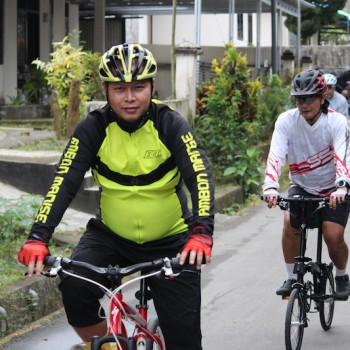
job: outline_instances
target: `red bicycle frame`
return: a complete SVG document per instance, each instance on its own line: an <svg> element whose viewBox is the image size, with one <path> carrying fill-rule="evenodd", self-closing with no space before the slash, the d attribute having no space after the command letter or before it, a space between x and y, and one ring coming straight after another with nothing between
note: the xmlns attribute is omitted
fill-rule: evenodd
<svg viewBox="0 0 350 350"><path fill-rule="evenodd" d="M119 291L113 295L109 308L109 321L107 334L112 335L119 335L125 338L128 338L127 329L122 319L131 320L135 328L133 337L136 341L136 349L146 349L146 343L148 339L155 342L160 350L164 350L163 342L159 336L151 331L147 329L148 311L148 306L147 302L148 298L147 293L147 285L145 279L141 277L140 284L140 300L137 306L137 310L123 301L123 294ZM125 344L120 344L122 350L126 350L127 348Z"/></svg>

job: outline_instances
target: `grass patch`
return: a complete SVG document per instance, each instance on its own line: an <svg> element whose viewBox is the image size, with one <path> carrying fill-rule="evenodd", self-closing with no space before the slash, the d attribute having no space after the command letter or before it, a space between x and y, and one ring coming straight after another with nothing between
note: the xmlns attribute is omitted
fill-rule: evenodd
<svg viewBox="0 0 350 350"><path fill-rule="evenodd" d="M63 152L64 149L67 143L67 141L59 141L55 138L48 138L50 139L37 140L32 143L31 143L24 145L20 145L16 147L13 148L19 150L34 151L43 151L45 150L50 151L54 151Z"/></svg>
<svg viewBox="0 0 350 350"><path fill-rule="evenodd" d="M0 127L21 128L33 128L37 130L50 130L50 131L54 130L53 123L53 118L41 118L37 119L14 119L16 120L8 119L0 119Z"/></svg>
<svg viewBox="0 0 350 350"><path fill-rule="evenodd" d="M249 197L245 199L245 201L243 204L235 203L229 207L223 210L224 214L234 216L240 216L245 214L253 207L260 204L261 202L262 189L260 194L249 194ZM289 189L290 185L289 174L289 165L287 162L282 170L281 175L279 180L280 188L280 193ZM219 187L219 191L229 187L228 185L224 184Z"/></svg>
<svg viewBox="0 0 350 350"><path fill-rule="evenodd" d="M21 246L27 238L25 237L19 237L14 240L5 240L2 242L0 252L1 252L0 261L0 284L1 288L7 286L25 278L25 274L28 268L18 262L17 255L19 251ZM53 240L49 246L49 250L52 255L66 256L70 256L70 255L74 247L68 246L56 246Z"/></svg>
<svg viewBox="0 0 350 350"><path fill-rule="evenodd" d="M260 198L260 194L250 194L248 198L246 198L244 203L240 204L239 203L235 203L229 207L224 209L223 212L224 214L232 216L241 216L245 214L253 207L260 204L261 200Z"/></svg>
<svg viewBox="0 0 350 350"><path fill-rule="evenodd" d="M37 212L42 201L43 197L38 195L23 195L16 199L0 198L0 238L1 242L0 251L0 286L3 287L24 278L26 267L19 263L17 259L18 252L21 246L27 238ZM53 240L49 247L51 254L63 255L68 256L73 248L69 246L56 246Z"/></svg>

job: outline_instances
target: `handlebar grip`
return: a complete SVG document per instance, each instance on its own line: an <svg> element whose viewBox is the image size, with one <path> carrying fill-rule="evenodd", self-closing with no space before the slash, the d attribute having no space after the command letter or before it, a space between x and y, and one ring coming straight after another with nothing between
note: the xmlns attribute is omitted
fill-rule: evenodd
<svg viewBox="0 0 350 350"><path fill-rule="evenodd" d="M59 257L61 256L55 256L49 255L45 257L44 261L44 265L48 267L56 267L60 266L63 268L69 268L73 262L73 261L67 258ZM77 267L79 264L83 264L85 263L75 262Z"/></svg>
<svg viewBox="0 0 350 350"><path fill-rule="evenodd" d="M175 257L171 258L171 265L173 270L177 272L181 270L182 269L184 265L180 265L179 262L179 258Z"/></svg>
<svg viewBox="0 0 350 350"><path fill-rule="evenodd" d="M56 262L56 258L55 256L47 255L44 260L44 265L47 266L52 266L50 267L54 266L55 262Z"/></svg>
<svg viewBox="0 0 350 350"><path fill-rule="evenodd" d="M179 258L175 257L174 257L172 258L171 259L171 265L174 272L175 273L182 272L180 271L185 270L198 271L198 270L195 264L189 264L188 259L187 259L183 265L180 265L179 262Z"/></svg>

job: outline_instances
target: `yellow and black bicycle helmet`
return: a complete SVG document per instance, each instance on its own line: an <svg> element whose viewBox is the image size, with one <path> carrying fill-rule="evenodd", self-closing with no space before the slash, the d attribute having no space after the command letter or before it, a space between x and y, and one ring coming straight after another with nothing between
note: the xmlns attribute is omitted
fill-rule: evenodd
<svg viewBox="0 0 350 350"><path fill-rule="evenodd" d="M143 47L139 44L125 44L114 46L102 56L99 68L99 75L101 80L107 82L129 82L153 78L157 72L157 64L151 52Z"/></svg>

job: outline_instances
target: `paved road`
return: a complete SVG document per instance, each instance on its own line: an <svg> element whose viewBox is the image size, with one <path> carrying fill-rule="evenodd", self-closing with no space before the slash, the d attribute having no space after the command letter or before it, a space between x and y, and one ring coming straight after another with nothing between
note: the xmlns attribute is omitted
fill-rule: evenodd
<svg viewBox="0 0 350 350"><path fill-rule="evenodd" d="M226 224L219 225L220 233L215 245L215 262L206 275L206 283L203 289L203 316L204 350L216 349L218 343L220 349L279 350L284 349L284 320L287 303L275 295L275 291L285 278L285 271L280 248L280 228L282 224L282 212L278 209L269 209L262 203L238 221L233 222L228 218ZM335 312L333 325L330 331L324 332L320 325L318 314L309 314L309 328L305 330L303 346L304 350L326 350L330 349L349 350L350 334L350 302L338 302L335 307ZM315 243L316 231L310 231L307 254L311 257L315 256ZM350 226L347 230L347 242L350 240ZM324 253L324 259L329 261L328 254Z"/></svg>
<svg viewBox="0 0 350 350"><path fill-rule="evenodd" d="M235 218L218 214L213 264L203 270L203 310L202 314L203 346L204 350L240 350L244 349L255 350L284 350L284 318L287 303L275 295L275 290L284 280L285 274L280 247L280 229L282 222L282 212L278 209L269 209L262 203L242 217ZM332 329L327 332L323 331L320 325L318 314L309 314L309 328L305 330L303 346L304 350L348 350L350 341L350 302L337 302ZM11 350L25 349L30 350L69 350L79 340L66 323L64 316L60 316L42 327L27 335L23 344L23 338L19 337L2 349ZM310 231L308 255L314 255L314 231ZM349 237L350 233L348 228L347 233Z"/></svg>

